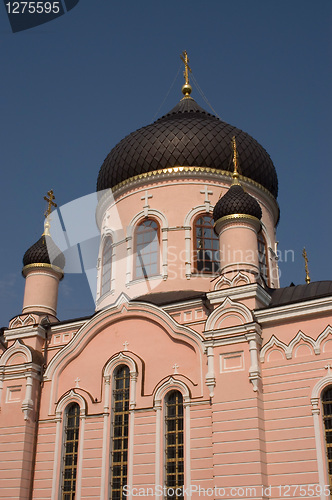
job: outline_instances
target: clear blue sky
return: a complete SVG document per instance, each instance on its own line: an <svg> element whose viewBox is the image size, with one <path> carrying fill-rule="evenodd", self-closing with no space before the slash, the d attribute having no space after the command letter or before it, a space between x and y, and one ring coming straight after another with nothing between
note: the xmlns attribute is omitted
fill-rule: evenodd
<svg viewBox="0 0 332 500"><path fill-rule="evenodd" d="M296 262L280 263L282 285L304 283L304 265L301 255L304 244L308 251L311 280L332 279L331 190L332 179L331 170L332 145L331 104L332 2L328 0L268 0L225 0L180 2L176 1L145 1L80 0L79 4L67 14L49 23L33 29L15 34L11 32L4 5L0 5L1 70L0 137L1 187L1 248L0 303L1 325L7 326L9 319L21 311L24 285L21 275L23 253L41 236L45 205L42 198L50 188L54 189L59 206L94 191L99 169L106 155L121 138L171 109L181 97L181 71L163 106L163 101L180 67L179 53L187 49L194 75L208 100L221 118L249 133L267 149L277 169L279 180L279 204L282 212L277 234L281 250L294 249ZM91 314L94 308L86 277L69 274L61 284L58 317L63 319ZM193 96L203 107L208 108L194 88Z"/></svg>

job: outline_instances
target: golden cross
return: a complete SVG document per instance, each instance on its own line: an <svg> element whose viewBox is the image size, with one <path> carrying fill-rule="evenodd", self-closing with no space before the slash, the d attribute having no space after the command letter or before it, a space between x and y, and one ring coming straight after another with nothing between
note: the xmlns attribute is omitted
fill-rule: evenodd
<svg viewBox="0 0 332 500"><path fill-rule="evenodd" d="M239 180L238 165L238 155L235 136L234 135L232 139L233 157L233 161L234 169L232 177L233 177L233 184L239 184L238 178Z"/></svg>
<svg viewBox="0 0 332 500"><path fill-rule="evenodd" d="M305 268L306 276L305 280L307 284L309 284L311 280L310 279L308 265L308 260L307 253L305 248L303 248L303 250L302 255L305 261Z"/></svg>
<svg viewBox="0 0 332 500"><path fill-rule="evenodd" d="M52 205L53 207L57 207L57 204L53 201L55 198L54 193L53 195L53 190L51 190L47 192L48 197L44 195L44 199L48 204L48 205L47 209L44 214L45 218L47 218L50 214L52 209Z"/></svg>
<svg viewBox="0 0 332 500"><path fill-rule="evenodd" d="M184 51L183 51L182 55L180 55L181 60L182 60L185 66L185 70L183 74L184 74L185 82L186 85L189 85L189 72L192 72L191 68L189 66L189 60L188 55L186 50Z"/></svg>

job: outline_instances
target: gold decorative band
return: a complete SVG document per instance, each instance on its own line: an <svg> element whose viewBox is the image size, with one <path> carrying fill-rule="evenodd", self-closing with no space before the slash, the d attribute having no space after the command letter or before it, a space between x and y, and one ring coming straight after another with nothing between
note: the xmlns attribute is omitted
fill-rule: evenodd
<svg viewBox="0 0 332 500"><path fill-rule="evenodd" d="M113 193L120 188L124 187L128 184L136 181L142 179L146 179L150 177L154 177L160 175L165 175L187 173L208 173L227 176L232 177L232 172L228 171L220 170L215 168L195 166L177 166L143 173L132 177L121 182L112 188ZM270 191L263 186L257 182L251 179L241 175L239 175L239 179L243 181L247 182L257 187L270 196L275 201L275 197L270 193Z"/></svg>
<svg viewBox="0 0 332 500"><path fill-rule="evenodd" d="M247 214L231 214L220 218L214 223L214 230L216 234L219 234L219 230L223 227L225 222L230 221L238 221L240 222L241 220L252 221L256 229L257 232L261 226L261 222L260 221L257 217Z"/></svg>
<svg viewBox="0 0 332 500"><path fill-rule="evenodd" d="M60 267L46 263L33 263L23 267L22 272L23 276L25 277L30 269L41 269L39 268L51 269L56 272L60 274L61 274L60 280L63 278L64 274L63 270Z"/></svg>
<svg viewBox="0 0 332 500"><path fill-rule="evenodd" d="M260 221L257 217L247 214L231 214L222 217L216 221L216 223L234 219L241 219L245 218L246 219L251 219L260 222Z"/></svg>

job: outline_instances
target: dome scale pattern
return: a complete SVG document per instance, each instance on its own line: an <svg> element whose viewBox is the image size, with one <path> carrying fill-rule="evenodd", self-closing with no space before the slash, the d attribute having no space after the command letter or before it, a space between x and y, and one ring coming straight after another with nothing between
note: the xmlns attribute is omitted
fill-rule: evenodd
<svg viewBox="0 0 332 500"><path fill-rule="evenodd" d="M47 235L42 235L40 239L25 252L23 259L23 267L33 264L50 264L58 267L63 270L65 266L65 258L63 254L57 246L53 241L51 237Z"/></svg>
<svg viewBox="0 0 332 500"><path fill-rule="evenodd" d="M214 208L213 214L213 218L215 222L223 217L230 215L239 214L243 214L253 216L257 218L257 219L261 219L262 215L261 207L256 200L252 196L245 192L241 185L232 185L230 188L222 198L220 198Z"/></svg>
<svg viewBox="0 0 332 500"><path fill-rule="evenodd" d="M209 168L232 172L232 136L236 137L238 152L241 162L241 175L258 183L264 187L276 198L278 193L278 181L276 171L270 157L263 147L249 135L241 130L222 121L204 110L191 97L183 99L167 114L155 122L132 133L119 142L111 151L105 160L98 175L97 186L97 191L115 187L120 183L141 174L178 166L192 166Z"/></svg>

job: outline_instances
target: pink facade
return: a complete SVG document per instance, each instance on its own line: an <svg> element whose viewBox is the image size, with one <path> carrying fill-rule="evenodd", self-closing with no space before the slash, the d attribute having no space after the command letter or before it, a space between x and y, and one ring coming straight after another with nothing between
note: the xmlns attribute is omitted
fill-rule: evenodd
<svg viewBox="0 0 332 500"><path fill-rule="evenodd" d="M41 260L42 248L25 255L26 289L23 310L4 330L0 346L0 463L0 498L27 500L146 498L284 498L328 498L330 480L322 399L332 385L330 361L332 349L332 283L324 282L279 288L276 235L275 230L279 215L275 190L242 171L240 185L261 208L261 218L248 211L232 212L215 220L216 235L212 234L214 208L233 187L232 172L216 167L203 158L204 165L178 165L132 174L100 195L96 216L101 238L97 269L96 313L90 318L61 322L56 319L57 292L62 273L59 267ZM191 109L183 116L191 120ZM187 132L188 142L196 139ZM241 166L241 140L238 159ZM195 147L200 152L200 138Z"/></svg>

